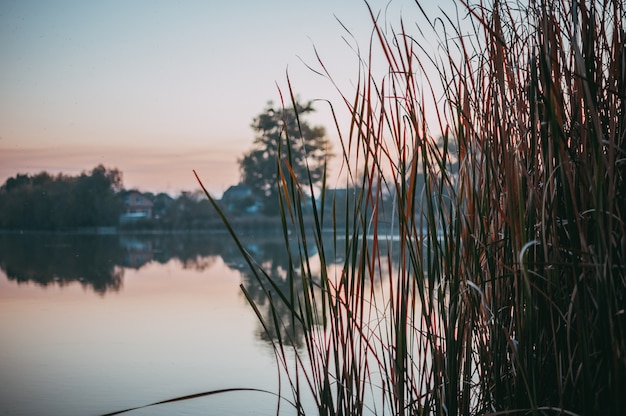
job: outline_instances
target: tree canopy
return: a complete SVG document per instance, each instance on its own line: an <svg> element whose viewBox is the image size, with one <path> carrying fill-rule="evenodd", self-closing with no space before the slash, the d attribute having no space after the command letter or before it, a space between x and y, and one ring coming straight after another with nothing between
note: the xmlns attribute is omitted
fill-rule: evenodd
<svg viewBox="0 0 626 416"><path fill-rule="evenodd" d="M318 185L322 180L327 160L331 155L331 147L323 126L310 126L302 117L314 111L311 101L303 104L296 101L291 108L275 108L270 101L265 110L253 120L251 126L257 135L253 143L253 148L239 160L242 182L249 186L264 205L263 210L266 213L276 212L276 206L278 202L278 189L279 179L278 174L279 160L287 178L293 174L301 185Z"/></svg>
<svg viewBox="0 0 626 416"><path fill-rule="evenodd" d="M0 228L13 228L47 230L52 230L76 227L87 227L116 225L123 208L122 201L115 195L122 187L122 173L116 169L108 169L100 164L90 172L84 172L78 176L71 176L60 174L54 176L46 172L30 175L20 174L8 179L0 189Z"/></svg>

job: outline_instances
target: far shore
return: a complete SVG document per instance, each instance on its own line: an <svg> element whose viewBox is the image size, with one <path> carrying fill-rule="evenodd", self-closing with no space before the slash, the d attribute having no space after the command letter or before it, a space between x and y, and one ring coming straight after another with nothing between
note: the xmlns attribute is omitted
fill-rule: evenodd
<svg viewBox="0 0 626 416"><path fill-rule="evenodd" d="M0 228L0 234L35 235L47 234L86 235L139 235L194 234L228 234L228 230L224 223L219 220L216 220L198 227L178 228L161 227L158 223L128 224L121 226L112 226L82 227L52 230L30 229L4 229ZM251 216L249 217L242 217L229 220L230 225L236 230L238 234L244 234L260 232L275 234L282 234L282 221L280 217Z"/></svg>

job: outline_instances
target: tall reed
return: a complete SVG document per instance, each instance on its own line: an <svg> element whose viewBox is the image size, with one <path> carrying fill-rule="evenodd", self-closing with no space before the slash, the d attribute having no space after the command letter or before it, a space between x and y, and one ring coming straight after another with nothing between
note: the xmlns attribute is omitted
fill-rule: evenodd
<svg viewBox="0 0 626 416"><path fill-rule="evenodd" d="M264 313L250 296L251 304L274 343L276 358L299 414L342 415L379 414L407 415L508 414L618 414L626 408L626 83L625 5L619 0L496 2L458 3L467 20L445 15L429 20L421 38L408 32L403 21L396 32L380 22L372 9L373 36L368 55L358 57L363 65L354 93L341 95L352 117L348 127L338 125L347 175L347 201L341 201L325 182L319 198L314 201L312 218L304 214L305 196L318 193L314 188L304 189L289 167L290 147L281 150L286 164L277 163L283 235L290 262L285 278L292 283L288 291L248 255L249 264L267 295L270 313ZM374 56L383 56L389 70L379 78L374 71ZM440 56L427 53L424 39L436 34ZM289 323L276 311L289 309ZM304 337L290 343L289 333ZM247 254L235 232L231 230L243 253ZM289 332L296 323L304 332ZM310 394L314 409L305 405Z"/></svg>

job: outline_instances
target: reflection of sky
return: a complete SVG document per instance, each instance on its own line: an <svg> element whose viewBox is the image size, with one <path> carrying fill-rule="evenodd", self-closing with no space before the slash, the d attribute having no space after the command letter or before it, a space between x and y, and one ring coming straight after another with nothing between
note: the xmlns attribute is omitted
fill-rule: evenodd
<svg viewBox="0 0 626 416"><path fill-rule="evenodd" d="M342 87L349 87L358 75L358 61L341 36L347 36L335 16L356 36L362 48L366 49L371 23L364 2L360 0L295 1L291 0L239 1L97 1L64 0L3 2L0 7L0 183L17 172L34 173L44 170L72 172L86 170L99 163L124 170L127 184L158 191L172 191L197 188L190 169L202 170L210 188L218 193L238 180L236 160L251 144L254 134L249 127L253 117L260 113L268 100L279 101L276 82L286 90L285 73L288 67L295 90L304 99L337 99L330 83L308 70L300 59L317 68L313 44ZM394 0L388 12L390 21L395 21L400 9L406 19L415 21L419 14L412 0ZM314 119L332 129L331 114L325 113ZM386 8L388 0L369 1L376 12Z"/></svg>
<svg viewBox="0 0 626 416"><path fill-rule="evenodd" d="M153 263L138 270L126 270L123 291L101 297L75 283L63 288L51 286L46 289L30 285L15 285L0 271L0 386L0 413L37 415L50 414L78 415L102 413L200 391L230 387L251 387L275 389L273 354L254 337L259 324L238 290L239 274L219 262L203 272L181 269L175 261L164 265ZM275 400L256 394L248 396L219 397L213 402L207 399L156 409L149 414L169 414L187 409L195 414L253 414L265 405L271 415ZM218 403L222 406L221 412L212 407Z"/></svg>

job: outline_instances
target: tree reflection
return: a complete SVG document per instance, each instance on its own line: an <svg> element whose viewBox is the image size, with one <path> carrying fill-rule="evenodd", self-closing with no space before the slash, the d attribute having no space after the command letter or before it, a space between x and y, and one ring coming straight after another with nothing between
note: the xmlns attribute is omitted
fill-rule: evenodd
<svg viewBox="0 0 626 416"><path fill-rule="evenodd" d="M248 238L243 241L245 248L260 268L258 276L243 262L243 258L234 243L227 253L223 254L225 263L230 267L240 271L242 278L242 283L249 299L256 307L266 325L264 328L260 322L256 335L262 340L271 343L278 341L286 345L291 345L297 348L302 347L306 328L304 324L296 319L287 303L280 301L272 301L282 295L288 299L290 304L297 308L304 290L303 279L299 277L299 270L295 269L300 263L295 259L291 262L282 236L260 238ZM320 280L320 276L315 274L311 277L317 284ZM294 245L291 249L291 253L297 253L298 249ZM317 254L311 251L310 257Z"/></svg>
<svg viewBox="0 0 626 416"><path fill-rule="evenodd" d="M240 273L244 290L268 324L267 331L259 324L257 336L268 343L278 341L298 347L302 346L304 331L308 329L295 319L294 315L285 302L279 301L270 302L270 298L277 300L280 295L285 296L296 308L304 290L297 257L291 262L282 236L255 235L243 240L246 249L265 273L259 275L260 279L252 272L238 248L228 235L199 233L92 235L52 234L0 234L0 266L9 280L22 284L34 284L42 287L55 286L62 287L76 283L103 296L109 292L116 292L122 289L125 269L140 269L151 263L165 264L176 260L182 268L200 271L208 270L221 258L226 266ZM337 242L329 241L324 244L327 262L336 257L333 248ZM311 275L314 286L319 283L320 277L318 272ZM298 253L298 246L292 246L291 253ZM318 253L310 252L312 262Z"/></svg>
<svg viewBox="0 0 626 416"><path fill-rule="evenodd" d="M164 264L172 260L178 260L184 269L206 270L214 264L222 246L223 238L199 234L133 235L92 235L52 234L0 234L0 267L11 281L33 284L44 287L54 285L62 287L75 282L102 295L109 291L116 292L122 288L125 268L139 269L152 262Z"/></svg>
<svg viewBox="0 0 626 416"><path fill-rule="evenodd" d="M103 294L108 291L117 291L122 287L123 273L121 266L123 253L120 249L115 236L101 236L97 238L81 235L21 235L11 234L0 236L0 266L4 271L9 279L21 283L32 283L45 287L51 285L64 286L72 282L79 282L82 286L92 288L96 293Z"/></svg>
<svg viewBox="0 0 626 416"><path fill-rule="evenodd" d="M173 234L154 235L148 237L153 246L154 260L162 264L168 263L171 259L175 259L179 261L184 269L190 269L200 271L207 270L214 264L224 245L224 236L198 233L177 233Z"/></svg>
<svg viewBox="0 0 626 416"><path fill-rule="evenodd" d="M295 239L286 246L283 236L242 237L241 242L256 265L256 274L246 262L235 244L231 244L222 255L226 264L233 269L240 270L243 287L260 318L256 336L271 344L291 345L297 348L302 347L308 331L319 329L299 321L296 317L305 317L307 313L314 313L322 307L314 299L321 299L321 270L309 272L306 279L302 278L300 267L304 264L316 264L318 253L309 245L308 261L301 261L297 256L300 250ZM322 243L326 265L332 268L342 269L345 261L345 253L355 251L353 256L358 257L361 250L368 250L367 258L372 258L374 244L369 244L347 245L346 240L329 233ZM384 276L390 276L394 270L398 270L399 254L391 249L394 236L383 237L377 243L386 247L379 250L389 250L388 263L381 264L380 268L391 267L388 274L383 273L372 277L373 281L378 281ZM309 289L308 300L317 304L309 312L302 309L305 302L301 302L305 289ZM323 322L322 318L318 316L311 322ZM287 302L278 298L283 295ZM289 252L293 257L290 263Z"/></svg>

